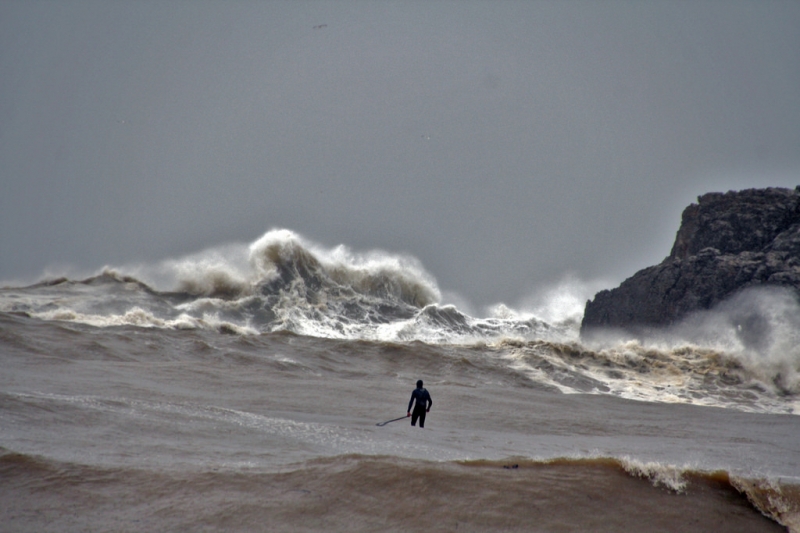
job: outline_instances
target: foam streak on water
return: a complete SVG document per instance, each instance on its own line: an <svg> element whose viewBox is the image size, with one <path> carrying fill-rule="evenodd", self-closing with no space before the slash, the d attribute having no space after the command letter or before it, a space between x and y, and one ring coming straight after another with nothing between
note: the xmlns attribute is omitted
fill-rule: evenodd
<svg viewBox="0 0 800 533"><path fill-rule="evenodd" d="M743 411L734 399L726 409L660 402L629 401L602 387L601 370L653 363L630 373L652 381L668 364L646 352L640 359L621 357L574 342L543 340L555 326L547 325L529 341L523 332L497 337L510 318L472 319L445 307L426 305L416 312L431 327L463 328L482 340L457 343L324 338L281 332L256 334L202 325L186 329L148 325L92 326L73 320L42 320L32 314L0 312L0 518L4 531L254 531L267 524L275 531L529 530L532 523L549 530L604 531L635 530L645 524L648 531L782 531L780 523L795 530L800 516L799 416ZM21 301L68 300L116 309L127 299L184 305L191 297L150 291L131 280L97 279L10 291ZM422 430L403 419L380 428L375 423L403 416L415 381L422 377L435 402ZM737 384L703 384L707 398L721 397L722 385L736 391ZM691 350L682 364L703 369L702 356Z"/></svg>
<svg viewBox="0 0 800 533"><path fill-rule="evenodd" d="M288 230L272 230L248 246L230 245L154 265L104 269L97 275L84 280L52 279L29 287L0 289L0 312L21 312L40 319L81 323L99 327L129 326L175 330L198 329L245 335L284 331L310 337L404 343L418 341L436 345L487 346L513 370L534 381L568 393L608 394L634 400L687 403L765 412L800 413L800 306L794 297L784 292L762 290L741 294L712 311L691 317L669 330L656 330L634 337L613 332L597 335L589 342L578 337L582 301L596 287L568 277L557 286L519 303L520 311L503 304L495 305L484 318L473 317L442 301L437 283L415 258L378 251L357 254L342 245L328 250Z"/></svg>

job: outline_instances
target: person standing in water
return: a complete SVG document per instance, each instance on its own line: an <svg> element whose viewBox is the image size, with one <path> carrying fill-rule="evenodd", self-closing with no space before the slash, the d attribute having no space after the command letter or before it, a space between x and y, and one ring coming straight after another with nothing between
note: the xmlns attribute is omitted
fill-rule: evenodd
<svg viewBox="0 0 800 533"><path fill-rule="evenodd" d="M424 428L424 424L427 412L429 412L433 402L429 392L423 388L423 381L419 379L416 383L416 389L412 392L407 411L407 417L411 416L411 425L415 426L418 418L420 423L420 428ZM414 406L413 415L411 409L416 399L416 405Z"/></svg>

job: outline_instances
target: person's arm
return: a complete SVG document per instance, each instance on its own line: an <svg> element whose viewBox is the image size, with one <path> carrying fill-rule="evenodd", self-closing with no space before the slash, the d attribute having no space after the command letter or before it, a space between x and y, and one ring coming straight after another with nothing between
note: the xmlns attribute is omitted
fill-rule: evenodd
<svg viewBox="0 0 800 533"><path fill-rule="evenodd" d="M411 408L414 401L415 396L413 392L412 393L408 406L407 412L407 416L410 416L411 414Z"/></svg>
<svg viewBox="0 0 800 533"><path fill-rule="evenodd" d="M429 412L431 407L433 403L432 398L428 392L427 399L427 407L426 412Z"/></svg>

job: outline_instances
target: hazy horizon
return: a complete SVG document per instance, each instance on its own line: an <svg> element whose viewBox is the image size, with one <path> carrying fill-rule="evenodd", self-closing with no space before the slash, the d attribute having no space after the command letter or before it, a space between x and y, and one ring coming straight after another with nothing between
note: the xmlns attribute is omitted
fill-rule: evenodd
<svg viewBox="0 0 800 533"><path fill-rule="evenodd" d="M586 282L615 284L668 255L684 208L705 192L774 186L794 188L800 179L800 2L335 2L0 2L0 283L31 282L48 272L92 272L104 267L154 263L233 243L251 243L273 228L287 228L323 246L344 245L356 251L379 250L416 257L444 290L480 307L500 301L513 304L570 276Z"/></svg>

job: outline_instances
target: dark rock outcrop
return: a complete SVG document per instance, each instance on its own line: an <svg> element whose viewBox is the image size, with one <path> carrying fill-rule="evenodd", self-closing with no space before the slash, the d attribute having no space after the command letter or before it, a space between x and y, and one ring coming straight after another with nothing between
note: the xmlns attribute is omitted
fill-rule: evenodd
<svg viewBox="0 0 800 533"><path fill-rule="evenodd" d="M634 329L672 324L694 311L707 310L736 293L753 286L787 286L800 295L800 185L795 190L778 188L754 189L735 192L705 194L684 210L681 225L670 255L659 264L638 272L615 289L600 291L586 306L581 331L585 333L593 328L611 328Z"/></svg>

